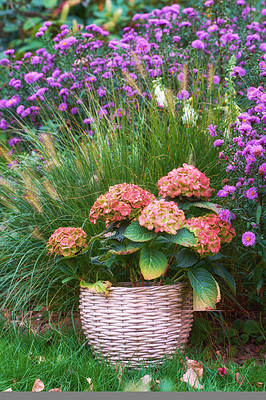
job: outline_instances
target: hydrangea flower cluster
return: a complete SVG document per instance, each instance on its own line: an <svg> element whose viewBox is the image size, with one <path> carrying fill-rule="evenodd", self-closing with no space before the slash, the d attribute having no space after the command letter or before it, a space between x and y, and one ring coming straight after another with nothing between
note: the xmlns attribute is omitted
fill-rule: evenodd
<svg viewBox="0 0 266 400"><path fill-rule="evenodd" d="M177 231L183 227L185 223L185 215L183 211L179 209L176 203L172 201L168 202L162 199L160 200L155 200L142 210L141 214L138 220L140 225L145 227L150 230L155 229L155 233L161 232L165 232L174 235L178 232Z"/></svg>
<svg viewBox="0 0 266 400"><path fill-rule="evenodd" d="M88 92L98 93L96 114L96 118L121 118L120 114L114 108L114 104L107 99L107 94L117 87L117 94L122 95L125 108L128 100L138 100L140 96L150 100L153 94L147 82L145 74L154 79L164 76L168 82L176 81L180 82L180 88L174 92L174 96L185 103L197 84L196 73L199 79L205 79L203 70L192 69L185 74L183 66L193 59L193 54L202 53L206 62L205 68L212 64L218 65L217 70L206 78L206 82L214 87L219 83L231 55L235 54L238 65L234 66L233 74L237 80L246 74L246 64L250 54L259 59L260 76L264 77L266 73L265 64L266 38L264 9L255 9L245 1L240 4L238 0L230 0L230 13L222 18L217 16L216 2L204 2L203 11L190 7L182 9L176 4L153 10L151 13L137 14L133 17L132 25L125 28L121 40L114 39L108 40L109 33L94 24L85 26L85 32L79 26L76 31L64 24L56 36L51 38L52 29L50 21L45 22L36 34L44 43L44 47L37 49L36 53L26 52L21 60L16 60L13 49L4 50L4 57L0 62L0 84L1 88L0 113L0 129L12 131L12 127L21 122L39 127L43 116L49 114L52 109L71 119L75 116L75 122L86 130L88 122L88 117L85 112L88 101ZM189 112L191 123L197 118L193 114L193 109L189 109L186 114ZM236 85L239 94L245 86L238 81ZM168 105L161 102L157 105L164 108Z"/></svg>
<svg viewBox="0 0 266 400"><path fill-rule="evenodd" d="M113 222L120 221L127 219L132 220L139 216L142 210L154 200L156 196L134 184L123 183L110 187L108 192L98 198L91 208L89 215L89 219L94 225L99 218L103 220L107 227Z"/></svg>
<svg viewBox="0 0 266 400"><path fill-rule="evenodd" d="M87 247L86 241L87 239L87 235L81 228L67 227L60 227L52 234L48 241L47 246L47 251L52 254L61 256L66 257L72 257L76 255L83 249Z"/></svg>
<svg viewBox="0 0 266 400"><path fill-rule="evenodd" d="M169 172L167 176L161 178L158 182L159 196L172 198L179 197L183 197L194 198L204 200L209 200L214 190L210 188L210 180L201 172L195 167L184 163L182 167L173 170Z"/></svg>
<svg viewBox="0 0 266 400"><path fill-rule="evenodd" d="M195 234L197 241L194 247L197 252L202 256L212 255L217 254L220 250L221 244L225 242L230 243L235 235L235 231L231 226L230 222L225 222L220 220L219 216L213 214L210 214L200 217L191 218L186 221L185 227Z"/></svg>
<svg viewBox="0 0 266 400"><path fill-rule="evenodd" d="M266 221L265 208L265 197L263 194L266 184L266 137L265 133L266 113L266 93L262 86L257 88L253 87L248 88L247 93L248 98L254 105L246 112L241 113L238 117L237 120L231 127L233 133L232 138L224 137L223 146L219 155L220 160L224 161L227 174L227 181L221 190L218 191L217 196L224 199L230 209L235 212L236 216L246 224L247 228L247 232L241 232L243 246L253 246L256 241L256 235L263 237L263 231L265 231ZM248 230L252 227L254 231L253 233Z"/></svg>

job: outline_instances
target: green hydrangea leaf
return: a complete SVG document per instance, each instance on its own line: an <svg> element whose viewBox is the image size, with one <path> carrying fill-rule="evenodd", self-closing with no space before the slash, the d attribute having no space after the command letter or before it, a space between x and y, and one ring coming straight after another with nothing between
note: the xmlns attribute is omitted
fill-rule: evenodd
<svg viewBox="0 0 266 400"><path fill-rule="evenodd" d="M149 241L156 237L158 235L154 232L156 231L151 231L144 227L140 226L138 221L133 221L128 227L124 233L124 236L129 239L135 242L142 242Z"/></svg>
<svg viewBox="0 0 266 400"><path fill-rule="evenodd" d="M190 247L195 245L196 243L196 239L193 233L191 232L186 228L181 228L183 229L178 230L176 235L164 234L164 238L165 237L170 241L176 244L178 244L186 247Z"/></svg>
<svg viewBox="0 0 266 400"><path fill-rule="evenodd" d="M188 202L184 204L180 207L182 210L186 210L192 207L202 208L210 210L216 213L218 215L221 210L221 209L217 204L210 202L198 201L200 202Z"/></svg>
<svg viewBox="0 0 266 400"><path fill-rule="evenodd" d="M194 269L188 270L187 274L191 284L196 296L196 301L198 297L204 304L205 308L208 307L215 309L215 305L218 300L219 296L219 292L216 281L210 273L206 269L198 267Z"/></svg>
<svg viewBox="0 0 266 400"><path fill-rule="evenodd" d="M152 248L152 249L145 247L141 250L140 257L140 261L139 263L142 275L143 275L144 279L150 280L153 279L160 277L164 271L167 265L167 259L165 255L160 251Z"/></svg>

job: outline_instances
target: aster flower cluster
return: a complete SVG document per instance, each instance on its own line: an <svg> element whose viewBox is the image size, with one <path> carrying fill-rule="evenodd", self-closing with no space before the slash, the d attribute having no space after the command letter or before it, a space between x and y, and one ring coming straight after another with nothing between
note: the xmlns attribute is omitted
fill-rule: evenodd
<svg viewBox="0 0 266 400"><path fill-rule="evenodd" d="M195 250L202 256L213 255L219 252L221 247L221 243L230 243L235 235L235 230L231 227L231 223L222 221L217 215L213 214L209 214L201 217L192 218L188 219L185 226L196 236L197 241L195 245Z"/></svg>
<svg viewBox="0 0 266 400"><path fill-rule="evenodd" d="M124 183L110 187L108 192L98 198L91 208L89 215L89 219L94 225L99 218L103 220L107 227L113 222L125 220L132 220L138 217L143 208L150 204L155 199L154 195L136 185Z"/></svg>
<svg viewBox="0 0 266 400"><path fill-rule="evenodd" d="M186 72L183 67L200 52L206 60L206 64L216 64L220 67L206 79L208 85L216 86L224 75L225 66L231 54L236 54L237 64L231 73L238 79L246 75L246 57L251 53L259 57L260 76L265 77L265 60L266 42L264 9L255 10L246 2L240 3L234 0L230 2L231 14L223 18L216 16L216 5L210 1L204 3L202 12L191 7L181 9L178 4L154 10L150 13L137 14L133 17L132 26L125 28L121 40L114 39L108 40L108 32L94 24L86 26L83 32L79 27L77 33L64 24L59 33L52 40L50 22L46 21L35 36L46 39L44 43L52 42L53 46L38 48L35 54L27 52L21 60L15 60L14 49L9 49L4 52L4 57L0 62L0 86L2 86L0 105L0 129L12 131L12 127L19 121L39 127L43 116L51 111L51 107L69 118L75 116L75 120L86 129L89 124L85 111L87 104L87 93L91 91L98 93L96 117L115 119L125 116L126 102L129 98L137 100L139 96L150 99L153 94L145 82L148 82L140 68L153 79L164 76L170 82L175 78L180 85L181 91L172 88L178 104L183 101L185 106L183 122L196 124L197 116L192 108L186 103L194 91L195 74L204 79L203 72L195 68ZM117 87L117 94L122 95L125 105L124 110L115 110L114 105L106 99L108 91L112 92L113 87ZM158 107L167 107L166 102L160 100ZM126 75L129 80L121 85L121 78ZM239 93L244 87L240 85L238 89ZM116 81L114 86L110 78ZM89 131L93 132L91 125Z"/></svg>
<svg viewBox="0 0 266 400"><path fill-rule="evenodd" d="M172 201L168 202L162 199L163 200L155 200L142 210L141 214L138 220L140 225L145 227L150 230L156 229L155 230L156 233L161 232L165 232L174 235L178 232L177 231L183 227L185 223L185 215L183 211L178 208L177 204Z"/></svg>
<svg viewBox="0 0 266 400"><path fill-rule="evenodd" d="M242 231L242 243L246 246L253 246L256 242L256 234L259 242L266 225L265 205L266 169L266 137L265 133L266 113L266 93L262 86L256 88L252 87L248 88L247 93L248 98L254 105L246 112L242 113L238 116L237 120L231 127L233 133L231 138L224 138L219 156L220 160L223 160L227 174L227 182L220 191L216 195L228 203L228 207L234 211L237 217L245 223L248 229L252 228L253 232L249 231L245 232Z"/></svg>
<svg viewBox="0 0 266 400"><path fill-rule="evenodd" d="M210 188L210 180L201 172L195 167L184 163L182 167L173 170L169 172L167 176L161 178L158 182L159 196L173 198L177 197L182 198L191 198L205 200L209 200L214 190Z"/></svg>
<svg viewBox="0 0 266 400"><path fill-rule="evenodd" d="M76 255L83 249L87 247L86 241L87 239L87 235L81 228L67 227L60 227L52 234L48 241L47 246L47 251L52 254L61 256L66 257L72 257Z"/></svg>

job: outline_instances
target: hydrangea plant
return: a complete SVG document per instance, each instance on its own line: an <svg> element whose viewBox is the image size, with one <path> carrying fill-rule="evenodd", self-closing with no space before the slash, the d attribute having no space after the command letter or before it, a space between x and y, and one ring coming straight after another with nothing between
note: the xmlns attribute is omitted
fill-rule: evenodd
<svg viewBox="0 0 266 400"><path fill-rule="evenodd" d="M229 222L219 218L220 209L217 205L205 200L209 200L212 192L208 178L194 166L185 164L181 168L177 168L158 181L159 193L165 198L157 197L137 186L124 183L111 187L107 193L98 198L91 209L89 216L92 223L96 223L100 218L106 223L107 229L100 234L90 239L90 244L100 240L97 256L90 259L95 269L102 268L106 271L102 276L108 277L115 284L122 281L130 281L133 286L145 285L145 281L153 281L154 285L170 284L181 281L189 281L194 291L194 310L215 309L215 304L220 298L220 289L214 275L224 278L233 291L235 291L235 283L233 278L223 266L216 261L222 257L219 252L223 243L230 243L236 233ZM110 284L109 280L96 282L96 286L83 280L80 285L96 292L106 293Z"/></svg>

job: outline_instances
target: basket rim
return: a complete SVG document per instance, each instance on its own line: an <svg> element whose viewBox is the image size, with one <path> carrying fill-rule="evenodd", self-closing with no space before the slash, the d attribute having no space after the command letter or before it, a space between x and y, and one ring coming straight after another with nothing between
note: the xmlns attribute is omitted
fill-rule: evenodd
<svg viewBox="0 0 266 400"><path fill-rule="evenodd" d="M169 284L160 286L155 286L147 285L147 284L143 286L133 287L132 286L128 287L129 286L126 286L131 284L128 282L120 282L119 284L126 285L124 286L111 286L108 290L108 292L115 291L117 292L122 291L132 292L141 291L150 291L165 290L179 288L188 288L192 286L187 282L178 282L173 284ZM81 292L85 291L91 293L89 289L85 287L81 287Z"/></svg>

